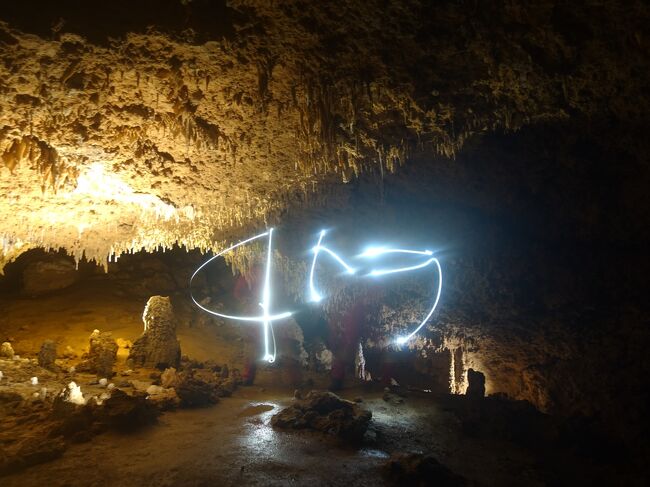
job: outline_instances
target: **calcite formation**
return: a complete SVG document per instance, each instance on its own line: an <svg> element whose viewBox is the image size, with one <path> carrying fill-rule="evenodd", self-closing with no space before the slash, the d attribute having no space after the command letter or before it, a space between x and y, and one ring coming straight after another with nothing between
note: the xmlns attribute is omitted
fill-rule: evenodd
<svg viewBox="0 0 650 487"><path fill-rule="evenodd" d="M101 332L98 330L94 330L90 337L90 343L89 352L84 356L85 360L76 367L77 371L86 371L97 374L97 378L110 378L113 374L113 369L116 359L118 348L117 344L110 332Z"/></svg>
<svg viewBox="0 0 650 487"><path fill-rule="evenodd" d="M160 368L177 367L180 361L181 355L180 344L176 337L176 320L169 297L152 296L148 301L143 314L144 332L134 343L129 355L129 360L133 360L134 365Z"/></svg>
<svg viewBox="0 0 650 487"><path fill-rule="evenodd" d="M643 33L649 10L640 3L629 9L610 2L597 7L543 3L530 7L502 1L480 6L454 2L403 1L323 2L233 0L211 7L199 2L177 2L175 19L132 5L113 26L103 20L114 13L108 6L61 8L54 17L35 22L30 7L16 7L0 17L0 210L8 217L0 219L0 266L30 247L63 248L78 259L85 255L103 264L123 252L179 245L212 250L243 234L244 227L261 227L291 209L336 199L328 182L348 182L364 171L382 177L417 151L453 157L472 134L501 130L512 131L528 124L607 113L625 120L641 120L648 102L639 86L648 65Z"/></svg>

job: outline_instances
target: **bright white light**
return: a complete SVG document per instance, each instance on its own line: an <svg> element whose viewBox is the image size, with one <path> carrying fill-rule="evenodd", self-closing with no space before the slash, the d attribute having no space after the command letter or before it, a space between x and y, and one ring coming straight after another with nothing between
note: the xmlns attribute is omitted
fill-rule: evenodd
<svg viewBox="0 0 650 487"><path fill-rule="evenodd" d="M73 381L68 384L69 394L67 401L78 405L85 405L86 401L82 394L80 386L79 386Z"/></svg>
<svg viewBox="0 0 650 487"><path fill-rule="evenodd" d="M403 344L410 340L413 336L417 334L422 327L426 324L434 312L437 307L441 295L442 281L442 273L440 264L437 258L433 258L432 260L435 265L437 269L438 278L438 282L436 296L432 307L429 312L416 329L411 332L410 334L405 337L400 337L396 340L398 344Z"/></svg>
<svg viewBox="0 0 650 487"><path fill-rule="evenodd" d="M215 255L200 266L193 274L190 279L190 294L193 301L199 308L213 315L223 318L247 322L257 322L262 323L264 335L264 349L265 347L264 360L271 363L275 361L276 353L276 345L272 325L273 321L285 319L292 315L291 311L275 314L270 314L271 292L270 278L271 268L272 246L272 234L273 230L272 227L269 231L247 239L232 246ZM195 298L191 290L191 286L194 278L209 263L240 246L266 236L268 236L268 244L264 284L262 292L261 301L259 304L262 309L262 314L258 316L238 316L221 313L208 309L200 304ZM272 342L272 353L268 350Z"/></svg>
<svg viewBox="0 0 650 487"><path fill-rule="evenodd" d="M276 355L276 345L273 327L273 321L281 320L291 316L292 312L286 312L275 314L271 314L271 284L272 244L273 229L229 247L211 258L200 266L193 274L190 279L190 292L193 302L201 309L213 315L223 318L247 322L257 322L262 324L264 340L264 360L271 363L275 361ZM264 237L268 238L264 283L260 304L263 313L258 316L238 316L221 313L207 309L196 300L191 292L191 285L196 275L209 263L240 246ZM359 258L373 258L388 254L405 254L426 256L430 258L419 264L404 267L376 269L371 270L367 276L374 277L423 269L434 263L437 271L437 289L432 307L417 327L409 335L396 337L394 342L399 345L407 343L428 321L437 308L440 299L442 286L442 273L440 264L437 258L431 257L434 253L430 250L419 250L379 247L370 247L356 257ZM309 300L313 302L320 302L323 298L314 285L314 275L317 260L321 250L329 255L352 276L357 271L332 250L321 244L326 233L323 229L319 234L318 242L312 249L313 257L309 274Z"/></svg>
<svg viewBox="0 0 650 487"><path fill-rule="evenodd" d="M310 302L319 302L322 300L322 296L316 289L313 281L315 266L320 251L324 251L334 258L341 266L345 268L347 273L351 275L355 274L356 270L350 266L334 252L328 248L321 245L321 243L325 234L325 230L321 230L317 245L312 250L314 254L311 267L309 279L310 297Z"/></svg>
<svg viewBox="0 0 650 487"><path fill-rule="evenodd" d="M371 276L380 276L388 274L404 272L415 270L426 267L436 260L435 258L432 258L421 264L416 265L407 267L392 269L387 269L373 270L368 274Z"/></svg>
<svg viewBox="0 0 650 487"><path fill-rule="evenodd" d="M429 250L420 251L416 250L400 249L393 249L382 247L370 247L363 252L357 257L374 257L385 254L390 253L401 253L421 255L433 255L433 252Z"/></svg>
<svg viewBox="0 0 650 487"><path fill-rule="evenodd" d="M384 275L411 271L427 267L433 263L436 265L438 276L438 283L436 295L433 305L429 312L416 329L406 336L400 336L395 339L395 344L402 345L409 341L428 321L437 307L440 297L442 285L442 273L438 258L432 257L426 261L417 265L392 269L386 269L372 270L368 275L375 277ZM422 251L406 249L393 249L382 247L370 247L358 257L369 257L371 258L386 254L395 253L423 255L430 256L434 253L428 249Z"/></svg>

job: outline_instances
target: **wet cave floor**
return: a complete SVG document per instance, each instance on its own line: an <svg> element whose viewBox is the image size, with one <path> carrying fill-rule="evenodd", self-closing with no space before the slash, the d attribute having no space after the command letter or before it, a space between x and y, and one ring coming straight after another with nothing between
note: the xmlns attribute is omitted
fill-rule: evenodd
<svg viewBox="0 0 650 487"><path fill-rule="evenodd" d="M361 445L355 447L335 438L317 432L276 430L270 426L270 418L282 407L291 403L292 395L288 392L251 386L240 388L229 398L212 407L168 412L160 417L157 424L131 433L109 432L95 437L89 442L70 446L62 457L1 479L3 486L49 485L53 486L154 485L158 486L195 485L383 485L382 466L393 451L432 453L440 462L477 485L543 485L534 457L511 442L467 437L462 431L461 425L444 398L412 395L399 405L384 401L380 392L346 391L341 394L345 399L363 398L362 405L372 410L373 418L369 432Z"/></svg>

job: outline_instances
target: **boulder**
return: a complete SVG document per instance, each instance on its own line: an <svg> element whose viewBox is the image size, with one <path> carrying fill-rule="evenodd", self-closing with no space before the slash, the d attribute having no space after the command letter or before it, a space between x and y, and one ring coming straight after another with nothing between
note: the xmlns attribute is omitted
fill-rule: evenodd
<svg viewBox="0 0 650 487"><path fill-rule="evenodd" d="M38 356L38 364L39 366L49 370L54 370L56 366L55 365L55 361L57 357L57 346L55 342L51 340L45 340L41 346Z"/></svg>
<svg viewBox="0 0 650 487"><path fill-rule="evenodd" d="M86 372L95 373L98 378L110 378L113 374L113 369L116 359L118 347L110 332L101 332L98 330L94 330L90 337L90 349L83 362L76 367L77 372Z"/></svg>
<svg viewBox="0 0 650 487"><path fill-rule="evenodd" d="M280 428L309 429L320 431L354 441L361 440L370 422L372 416L371 412L362 408L356 403L345 400L330 392L311 391L302 399L295 400L294 404L284 409L272 417L271 422L272 426Z"/></svg>
<svg viewBox="0 0 650 487"><path fill-rule="evenodd" d="M434 457L416 453L402 453L398 452L393 454L384 465L383 472L390 485L428 486L451 487L458 487L466 485L466 481L462 478L437 461Z"/></svg>
<svg viewBox="0 0 650 487"><path fill-rule="evenodd" d="M148 301L143 314L144 330L143 334L134 342L128 358L133 361L133 365L164 369L170 367L178 367L181 356L180 344L176 337L176 324L173 310L169 297L152 296Z"/></svg>

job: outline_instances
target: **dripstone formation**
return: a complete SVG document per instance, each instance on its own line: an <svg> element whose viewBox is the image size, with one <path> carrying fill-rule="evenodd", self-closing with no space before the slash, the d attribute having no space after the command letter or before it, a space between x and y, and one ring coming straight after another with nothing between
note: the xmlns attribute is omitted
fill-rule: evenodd
<svg viewBox="0 0 650 487"><path fill-rule="evenodd" d="M180 344L176 337L176 327L173 309L169 297L153 296L148 300L143 316L144 332L134 343L128 359L133 361L134 365L164 369L168 367L178 367L181 355Z"/></svg>
<svg viewBox="0 0 650 487"><path fill-rule="evenodd" d="M115 363L118 347L110 332L101 332L98 330L94 330L90 337L90 348L86 358L77 368L78 371L86 371L96 373L99 378L110 378L113 374L113 367Z"/></svg>
<svg viewBox="0 0 650 487"><path fill-rule="evenodd" d="M55 362L57 354L57 347L55 342L51 340L45 340L42 345L38 355L38 364L42 367L51 370L55 368Z"/></svg>

